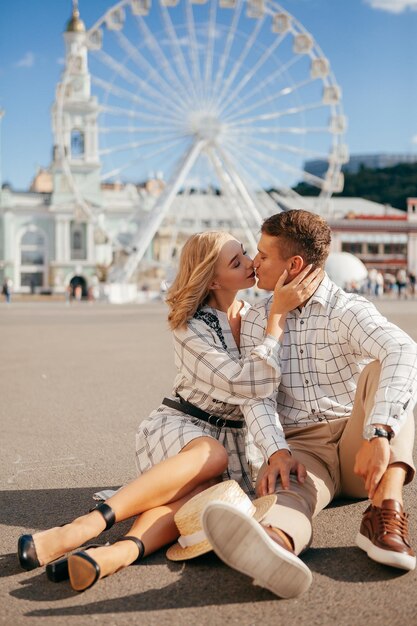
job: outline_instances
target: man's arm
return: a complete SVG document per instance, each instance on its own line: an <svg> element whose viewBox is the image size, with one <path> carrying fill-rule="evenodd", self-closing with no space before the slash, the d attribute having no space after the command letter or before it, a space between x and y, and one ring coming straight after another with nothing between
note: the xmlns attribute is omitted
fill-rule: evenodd
<svg viewBox="0 0 417 626"><path fill-rule="evenodd" d="M381 365L380 378L373 408L364 425L364 440L356 456L354 469L355 473L364 479L369 498L373 498L380 481L388 468L390 457L389 437L377 437L367 440L367 430L371 426L383 429L391 437L398 433L406 418L407 412L412 410L416 400L417 388L417 345L409 336L384 318L371 303L360 301L346 311L341 317L340 332L341 339L347 341L355 353L367 356L379 361Z"/></svg>
<svg viewBox="0 0 417 626"><path fill-rule="evenodd" d="M379 361L381 365L381 373L373 408L365 424L364 429L369 425L379 425L392 430L394 436L400 429L406 418L406 413L414 408L417 398L417 345L409 336L396 326L385 319L370 302L360 300L343 312L340 318L339 333L339 339L349 344L353 353Z"/></svg>

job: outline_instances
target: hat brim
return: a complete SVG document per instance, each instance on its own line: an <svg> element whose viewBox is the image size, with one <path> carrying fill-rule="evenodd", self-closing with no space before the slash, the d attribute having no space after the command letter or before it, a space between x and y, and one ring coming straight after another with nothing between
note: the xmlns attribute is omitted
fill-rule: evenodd
<svg viewBox="0 0 417 626"><path fill-rule="evenodd" d="M213 549L207 539L193 546L189 546L184 548L177 542L168 549L166 553L167 558L172 561L180 561L195 558L211 551ZM251 501L255 507L255 511L253 517L256 521L262 521L272 506L277 502L277 495L267 495Z"/></svg>

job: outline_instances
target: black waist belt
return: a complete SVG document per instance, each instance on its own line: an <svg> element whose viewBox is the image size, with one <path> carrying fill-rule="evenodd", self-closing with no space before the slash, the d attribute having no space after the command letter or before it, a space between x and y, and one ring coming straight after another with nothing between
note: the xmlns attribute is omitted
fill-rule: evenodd
<svg viewBox="0 0 417 626"><path fill-rule="evenodd" d="M164 397L162 403L165 405L206 422L219 428L225 427L232 428L242 428L244 424L243 420L230 420L226 419L221 416L211 414L180 398L178 402L169 398Z"/></svg>

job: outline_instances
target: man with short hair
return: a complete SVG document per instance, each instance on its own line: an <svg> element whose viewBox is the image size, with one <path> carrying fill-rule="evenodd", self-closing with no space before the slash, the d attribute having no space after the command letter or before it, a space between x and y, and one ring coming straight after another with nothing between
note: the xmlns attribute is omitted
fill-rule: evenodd
<svg viewBox="0 0 417 626"><path fill-rule="evenodd" d="M364 513L356 541L372 560L409 571L415 568L417 558L409 543L407 514L403 510L402 487L413 479L415 471L412 455L414 438L413 408L417 398L417 345L409 336L385 319L370 302L356 294L346 294L325 275L314 294L304 305L288 314L280 349L281 381L275 402L263 400L242 410L268 413L270 431L271 453L259 472L256 491L260 495L277 493L277 501L260 525L243 513L215 503L208 505L203 518L205 531L217 554L232 567L254 578L256 583L283 597L297 596L308 588L312 580L311 573L298 555L310 546L312 535L312 519L336 497L369 498L371 503ZM320 216L301 210L293 210L272 216L265 221L254 264L260 288L272 292L279 277L286 271L289 283L308 265L323 267L329 253L331 238L330 228ZM267 318L273 295L249 310L241 325L241 356L264 339Z"/></svg>

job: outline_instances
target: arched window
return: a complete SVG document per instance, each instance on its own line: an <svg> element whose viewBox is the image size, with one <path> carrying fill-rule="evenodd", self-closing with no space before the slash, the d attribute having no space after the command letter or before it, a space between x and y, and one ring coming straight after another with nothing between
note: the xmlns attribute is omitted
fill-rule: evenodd
<svg viewBox="0 0 417 626"><path fill-rule="evenodd" d="M83 156L85 147L84 143L84 133L78 129L73 129L71 132L71 158L79 158Z"/></svg>

